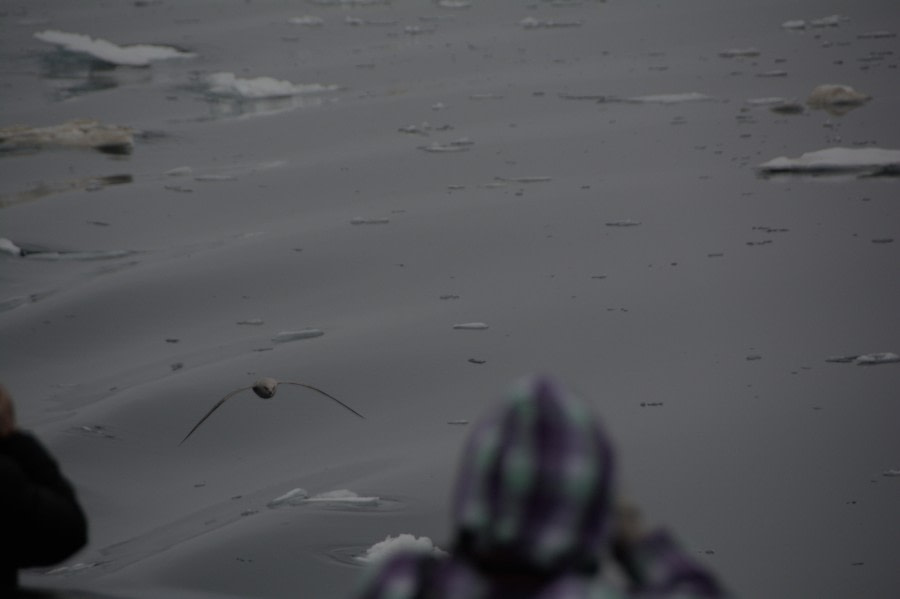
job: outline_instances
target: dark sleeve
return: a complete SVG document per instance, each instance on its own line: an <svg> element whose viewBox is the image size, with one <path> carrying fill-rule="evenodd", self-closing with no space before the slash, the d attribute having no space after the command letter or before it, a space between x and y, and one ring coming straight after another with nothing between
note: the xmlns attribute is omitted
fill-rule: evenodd
<svg viewBox="0 0 900 599"><path fill-rule="evenodd" d="M0 531L0 556L18 568L50 565L66 558L82 547L87 541L87 524L72 487L63 477L55 461L39 442L29 434L16 432L0 439Z"/></svg>
<svg viewBox="0 0 900 599"><path fill-rule="evenodd" d="M636 570L637 583L632 590L632 596L643 599L662 599L670 597L706 599L717 599L729 597L712 572L684 551L665 530L657 530L645 537L633 550L633 566Z"/></svg>

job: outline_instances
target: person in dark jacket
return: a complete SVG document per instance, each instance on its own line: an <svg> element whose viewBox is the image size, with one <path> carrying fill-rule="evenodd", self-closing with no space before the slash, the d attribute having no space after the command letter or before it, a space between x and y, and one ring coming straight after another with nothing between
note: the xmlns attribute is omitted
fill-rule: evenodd
<svg viewBox="0 0 900 599"><path fill-rule="evenodd" d="M0 385L0 597L12 597L18 585L18 569L52 565L68 557L85 545L87 538L87 522L72 487L62 475L53 457L33 436L17 428L12 399L7 390Z"/></svg>
<svg viewBox="0 0 900 599"><path fill-rule="evenodd" d="M505 402L474 428L462 455L453 504L455 541L448 555L402 551L388 556L369 575L356 599L609 599L618 598L671 599L713 599L727 596L714 575L678 546L666 530L646 530L636 507L616 497L614 482L615 461L610 441L590 409L547 377L530 377L511 388ZM615 563L628 584L614 584L607 568Z"/></svg>

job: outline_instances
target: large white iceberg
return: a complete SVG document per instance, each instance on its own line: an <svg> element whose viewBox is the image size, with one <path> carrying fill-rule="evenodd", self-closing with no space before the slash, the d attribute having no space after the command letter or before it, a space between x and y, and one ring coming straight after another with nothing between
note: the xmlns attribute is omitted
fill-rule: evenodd
<svg viewBox="0 0 900 599"><path fill-rule="evenodd" d="M42 41L56 45L68 51L86 54L98 60L116 65L141 67L148 66L151 61L178 58L185 58L194 57L193 53L182 51L172 47L142 44L121 46L106 40L82 34L64 32L56 30L46 30L34 33L34 37Z"/></svg>
<svg viewBox="0 0 900 599"><path fill-rule="evenodd" d="M289 81L276 79L271 77L241 78L230 72L220 72L209 75L206 80L211 94L236 97L247 99L280 98L309 94L323 93L340 89L335 85L327 85L315 83L309 84L295 84Z"/></svg>
<svg viewBox="0 0 900 599"><path fill-rule="evenodd" d="M873 148L848 148L836 147L803 154L797 158L779 157L761 164L757 167L763 174L791 173L832 174L853 173L891 175L900 175L900 150Z"/></svg>

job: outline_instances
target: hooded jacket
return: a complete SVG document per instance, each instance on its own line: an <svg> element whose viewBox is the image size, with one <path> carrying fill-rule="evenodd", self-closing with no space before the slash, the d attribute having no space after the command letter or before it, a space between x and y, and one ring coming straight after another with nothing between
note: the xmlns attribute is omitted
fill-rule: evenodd
<svg viewBox="0 0 900 599"><path fill-rule="evenodd" d="M680 551L668 535L661 531L649 535L626 556L616 552L633 584L629 594L621 595L600 577L601 560L611 548L610 530L613 511L614 457L609 439L588 407L547 377L534 377L520 381L511 388L503 402L474 429L463 451L452 507L456 536L451 553L445 558L404 552L389 557L371 578L359 599L484 599L505 598L554 599L610 598L620 596L651 597L723 597L713 576Z"/></svg>

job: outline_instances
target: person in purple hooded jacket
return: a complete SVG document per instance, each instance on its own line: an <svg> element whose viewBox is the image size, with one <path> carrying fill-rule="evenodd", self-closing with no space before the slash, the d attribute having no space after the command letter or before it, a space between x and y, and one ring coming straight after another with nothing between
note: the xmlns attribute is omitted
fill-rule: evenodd
<svg viewBox="0 0 900 599"><path fill-rule="evenodd" d="M608 438L587 406L562 390L553 380L541 376L522 380L510 390L505 402L477 426L469 438L461 460L453 506L456 535L450 554L443 556L405 551L387 556L366 579L357 599L475 599L526 598L530 599L695 598L711 599L727 596L714 575L684 552L664 530L644 531L635 508L617 500L614 485L615 458ZM626 583L614 584L606 569L609 563L616 563Z"/></svg>
<svg viewBox="0 0 900 599"><path fill-rule="evenodd" d="M68 557L83 546L87 539L87 522L73 490L60 472L55 460L35 438L17 428L12 399L6 390L0 385L0 598L16 597L18 585L18 568L52 565Z"/></svg>

